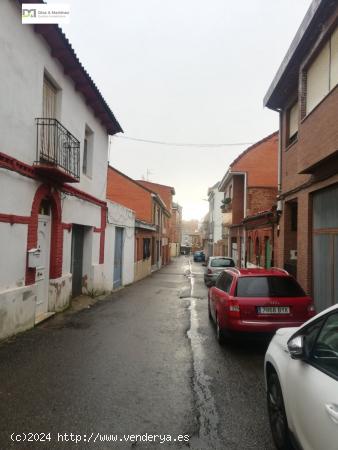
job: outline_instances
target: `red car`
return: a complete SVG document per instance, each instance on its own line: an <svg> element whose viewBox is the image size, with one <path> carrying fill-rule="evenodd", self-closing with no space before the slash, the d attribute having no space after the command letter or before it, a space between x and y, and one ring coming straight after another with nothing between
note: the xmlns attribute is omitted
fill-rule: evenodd
<svg viewBox="0 0 338 450"><path fill-rule="evenodd" d="M312 299L303 290L297 282L289 273L282 269L244 269L231 268L223 270L217 279L214 286L209 289L208 296L208 305L209 317L216 322L217 338L221 343L238 332L249 332L274 333L278 328L287 327L297 327L316 314Z"/></svg>

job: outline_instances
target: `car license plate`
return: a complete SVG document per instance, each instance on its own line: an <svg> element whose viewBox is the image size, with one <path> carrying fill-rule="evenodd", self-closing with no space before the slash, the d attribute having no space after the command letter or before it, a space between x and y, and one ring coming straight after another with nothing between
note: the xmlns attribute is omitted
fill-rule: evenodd
<svg viewBox="0 0 338 450"><path fill-rule="evenodd" d="M288 307L257 307L257 312L260 314L289 314L290 312L290 308Z"/></svg>

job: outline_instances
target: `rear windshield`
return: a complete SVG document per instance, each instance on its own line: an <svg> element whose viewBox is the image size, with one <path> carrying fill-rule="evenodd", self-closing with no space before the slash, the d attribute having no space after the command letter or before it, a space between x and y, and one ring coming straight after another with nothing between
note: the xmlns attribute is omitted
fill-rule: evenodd
<svg viewBox="0 0 338 450"><path fill-rule="evenodd" d="M304 297L306 294L299 285L292 277L270 276L265 277L263 276L258 277L250 276L248 277L238 278L237 289L237 296L240 297Z"/></svg>
<svg viewBox="0 0 338 450"><path fill-rule="evenodd" d="M219 258L215 259L212 259L210 264L212 268L213 267L234 267L235 265L233 261L233 260L225 258Z"/></svg>

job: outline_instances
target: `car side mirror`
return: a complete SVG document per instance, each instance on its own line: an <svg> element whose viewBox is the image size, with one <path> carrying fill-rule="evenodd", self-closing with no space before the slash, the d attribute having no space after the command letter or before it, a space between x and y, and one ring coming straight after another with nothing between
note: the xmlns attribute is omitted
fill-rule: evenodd
<svg viewBox="0 0 338 450"><path fill-rule="evenodd" d="M305 357L304 337L300 335L297 336L292 338L288 341L288 342L287 346L292 359L304 359Z"/></svg>

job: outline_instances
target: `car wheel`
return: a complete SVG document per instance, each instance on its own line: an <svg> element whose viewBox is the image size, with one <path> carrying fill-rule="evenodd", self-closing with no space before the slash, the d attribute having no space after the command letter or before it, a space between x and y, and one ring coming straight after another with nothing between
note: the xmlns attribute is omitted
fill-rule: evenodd
<svg viewBox="0 0 338 450"><path fill-rule="evenodd" d="M268 385L267 400L269 420L273 439L278 450L294 450L290 440L287 420L282 392L278 377L276 373L272 373L268 379Z"/></svg>
<svg viewBox="0 0 338 450"><path fill-rule="evenodd" d="M222 345L225 343L225 339L224 332L220 325L219 320L216 314L216 337L219 344Z"/></svg>

